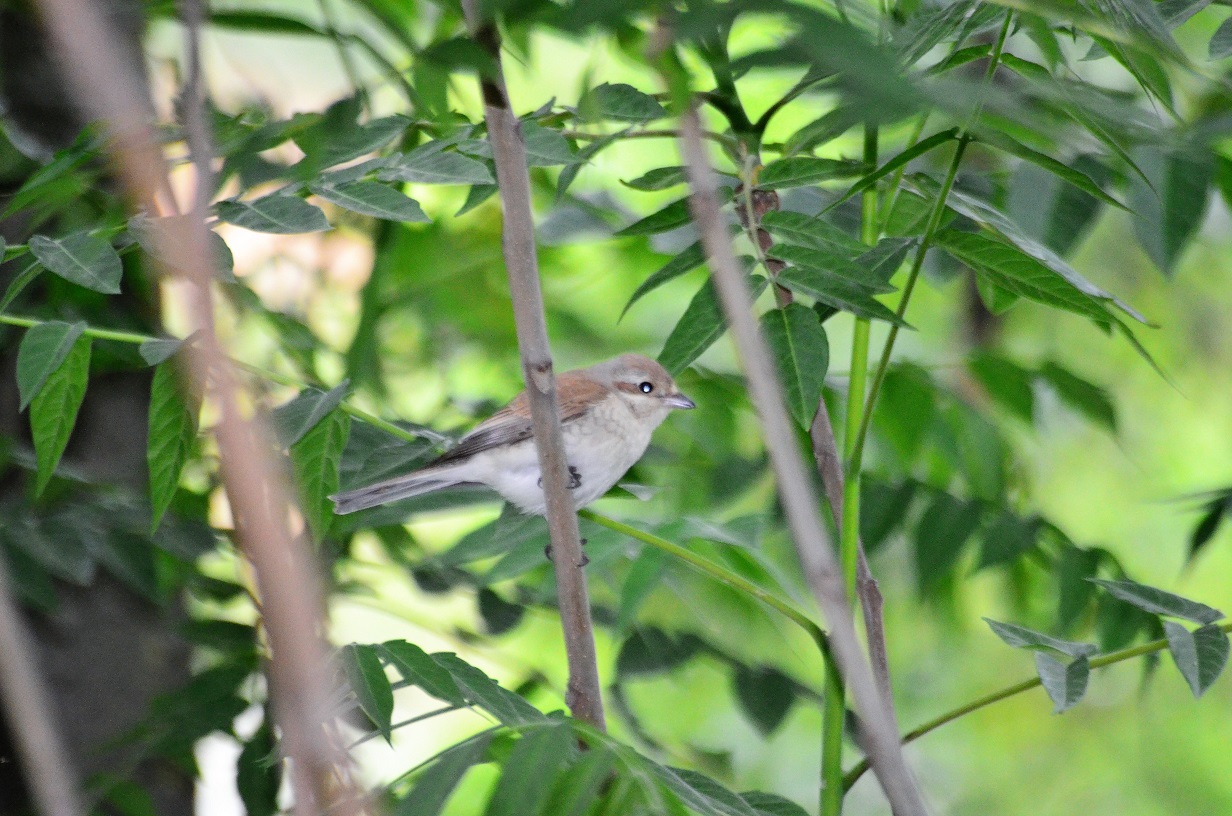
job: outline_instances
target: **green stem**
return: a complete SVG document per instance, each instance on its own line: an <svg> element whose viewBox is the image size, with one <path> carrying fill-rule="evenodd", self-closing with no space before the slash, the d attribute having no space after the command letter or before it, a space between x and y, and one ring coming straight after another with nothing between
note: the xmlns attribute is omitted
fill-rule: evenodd
<svg viewBox="0 0 1232 816"><path fill-rule="evenodd" d="M147 335L88 327L83 330L84 335L96 339L116 341L132 344L140 344L151 340L160 339ZM48 321L11 315L0 314L0 323L25 328L30 328L54 321Z"/></svg>
<svg viewBox="0 0 1232 816"><path fill-rule="evenodd" d="M828 642L823 630L805 614L758 585L682 546L673 542L597 513L590 508L578 509L578 515L599 525L628 536L669 554L685 562L699 571L723 584L755 598L784 616L805 630L816 645L829 666L830 662Z"/></svg>
<svg viewBox="0 0 1232 816"><path fill-rule="evenodd" d="M1042 685L1040 678L1035 676L976 699L924 723L902 737L902 744L906 745L942 726L983 708ZM1161 639L1092 658L1089 662L1091 669L1100 668L1135 658L1162 651L1168 647L1167 639ZM848 789L870 768L866 757L850 770L843 779L844 790ZM1219 628L1226 633L1232 632L1232 622L1220 624Z"/></svg>

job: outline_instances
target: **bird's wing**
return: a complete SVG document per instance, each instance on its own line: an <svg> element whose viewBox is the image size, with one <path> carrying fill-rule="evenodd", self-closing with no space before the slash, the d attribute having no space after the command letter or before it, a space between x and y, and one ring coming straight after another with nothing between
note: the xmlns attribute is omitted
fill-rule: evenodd
<svg viewBox="0 0 1232 816"><path fill-rule="evenodd" d="M460 440L458 444L432 463L429 467L458 461L490 449L523 441L533 436L529 399L524 391L503 408L483 422ZM563 372L556 379L558 390L558 405L562 423L577 419L585 414L593 404L607 395L606 388L578 371Z"/></svg>

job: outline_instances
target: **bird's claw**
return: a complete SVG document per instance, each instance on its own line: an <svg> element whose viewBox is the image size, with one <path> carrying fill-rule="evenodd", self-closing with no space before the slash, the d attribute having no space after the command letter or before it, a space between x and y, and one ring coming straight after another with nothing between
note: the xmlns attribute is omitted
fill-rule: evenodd
<svg viewBox="0 0 1232 816"><path fill-rule="evenodd" d="M550 562L552 559L552 555L553 549L550 543L544 547L544 551L545 556ZM582 555L582 559L578 565L579 567L584 567L590 563L589 557L583 551ZM581 545L583 548L587 543L587 539L583 538L579 540Z"/></svg>
<svg viewBox="0 0 1232 816"><path fill-rule="evenodd" d="M577 468L573 466L569 466L568 471L570 479L566 487L570 490L574 490L581 486L582 482L580 474ZM540 477L538 481L538 485L542 490L543 484L542 476Z"/></svg>

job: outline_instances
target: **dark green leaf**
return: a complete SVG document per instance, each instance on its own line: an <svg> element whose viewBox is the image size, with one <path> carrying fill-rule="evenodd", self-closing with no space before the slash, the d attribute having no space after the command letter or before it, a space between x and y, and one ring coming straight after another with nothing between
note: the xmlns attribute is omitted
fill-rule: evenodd
<svg viewBox="0 0 1232 816"><path fill-rule="evenodd" d="M675 278L687 273L700 266L705 262L705 254L700 242L695 242L649 276L633 293L621 313L621 318L634 303L649 292Z"/></svg>
<svg viewBox="0 0 1232 816"><path fill-rule="evenodd" d="M485 811L485 816L519 816L542 813L559 776L577 753L577 742L570 727L563 722L554 726L527 731L516 743L507 760Z"/></svg>
<svg viewBox="0 0 1232 816"><path fill-rule="evenodd" d="M17 274L9 285L0 301L0 312L5 311L28 285L43 272L44 267L35 260L31 258L24 268ZM0 239L0 250L3 249L2 239ZM4 257L0 253L0 258Z"/></svg>
<svg viewBox="0 0 1232 816"><path fill-rule="evenodd" d="M1138 219L1134 233L1139 242L1164 274L1170 274L1180 254L1201 225L1206 210L1209 188L1214 178L1214 167L1210 152L1196 148L1189 152L1176 151L1168 152L1152 147L1144 147L1135 153L1135 159L1147 179L1131 178L1131 204Z"/></svg>
<svg viewBox="0 0 1232 816"><path fill-rule="evenodd" d="M859 257L848 254L841 250L823 249L814 249L787 244L774 244L768 251L768 255L790 263L794 266L839 276L852 282L867 290L869 295L892 292L896 289L886 282L889 276L884 274L884 270L874 270L860 261ZM902 239L889 239L900 242Z"/></svg>
<svg viewBox="0 0 1232 816"><path fill-rule="evenodd" d="M856 182L841 196L827 206L826 211L830 210L847 200L873 186L881 179L936 147L956 139L958 135L958 128L951 129L937 133L919 142L903 151Z"/></svg>
<svg viewBox="0 0 1232 816"><path fill-rule="evenodd" d="M335 166L375 152L405 132L410 123L406 117L400 116L383 117L364 124L355 124L353 98L338 102L328 110L315 125L295 135L295 143L307 154L304 163L314 174L321 169Z"/></svg>
<svg viewBox="0 0 1232 816"><path fill-rule="evenodd" d="M1090 580L1117 598L1152 614L1164 615L1186 619L1199 624L1208 624L1216 622L1224 617L1223 613L1209 606L1165 591L1128 580L1117 581L1097 579Z"/></svg>
<svg viewBox="0 0 1232 816"><path fill-rule="evenodd" d="M789 266L780 272L775 281L798 294L810 297L842 311L847 311L864 318L881 320L905 327L905 323L883 304L873 298L873 289L837 274L823 269Z"/></svg>
<svg viewBox="0 0 1232 816"><path fill-rule="evenodd" d="M418 647L402 639L381 644L384 655L405 680L419 687L428 694L441 700L457 706L466 705L466 699L448 671L440 666L433 658Z"/></svg>
<svg viewBox="0 0 1232 816"><path fill-rule="evenodd" d="M328 230L330 226L323 212L297 196L277 193L250 201L220 201L216 207L221 220L253 231L278 234L297 234Z"/></svg>
<svg viewBox="0 0 1232 816"><path fill-rule="evenodd" d="M319 541L328 530L334 516L334 506L329 497L339 491L339 464L350 429L350 416L338 410L329 413L289 449L301 501L301 510L315 538Z"/></svg>
<svg viewBox="0 0 1232 816"><path fill-rule="evenodd" d="M1005 408L1028 423L1034 421L1034 394L1032 388L1032 373L1007 358L990 352L977 354L969 363L970 370L984 387L990 397Z"/></svg>
<svg viewBox="0 0 1232 816"><path fill-rule="evenodd" d="M1232 54L1232 16L1222 22L1210 39L1208 47L1208 59L1222 59Z"/></svg>
<svg viewBox="0 0 1232 816"><path fill-rule="evenodd" d="M341 656L349 682L361 709L388 742L391 736L392 715L394 703L393 692L380 658L379 647L371 645L351 644L342 649Z"/></svg>
<svg viewBox="0 0 1232 816"><path fill-rule="evenodd" d="M541 812L542 816L586 816L593 813L591 807L595 800L609 789L609 781L613 776L616 758L614 753L602 746L597 746L582 754L567 771L559 776L547 804Z"/></svg>
<svg viewBox="0 0 1232 816"><path fill-rule="evenodd" d="M742 798L708 777L694 771L655 765L653 769L671 791L679 797L681 801L691 809L705 816L758 816Z"/></svg>
<svg viewBox="0 0 1232 816"><path fill-rule="evenodd" d="M60 367L86 328L86 324L82 322L69 324L58 321L51 321L33 326L27 330L18 350L16 369L16 377L20 399L19 410L24 410L43 388L51 374Z"/></svg>
<svg viewBox="0 0 1232 816"><path fill-rule="evenodd" d="M152 524L152 529L156 530L178 487L180 476L196 439L199 402L186 400L180 388L175 363L168 361L158 365L155 370L151 387L147 444L147 457Z"/></svg>
<svg viewBox="0 0 1232 816"><path fill-rule="evenodd" d="M756 791L748 791L740 794L747 804L760 816L807 816L807 812L798 805L784 797L774 794Z"/></svg>
<svg viewBox="0 0 1232 816"><path fill-rule="evenodd" d="M1094 179L1077 169L1074 163L1064 163L1042 153L1033 150L1011 139L996 139L990 142L994 147L1031 163L1043 169L1083 192L1122 210L1127 210L1126 206L1104 191Z"/></svg>
<svg viewBox="0 0 1232 816"><path fill-rule="evenodd" d="M870 552L879 547L894 530L904 523L912 499L916 490L916 483L909 480L897 485L888 485L866 478L861 481L860 524L861 533L865 546Z"/></svg>
<svg viewBox="0 0 1232 816"><path fill-rule="evenodd" d="M926 593L937 586L956 564L966 543L979 525L980 511L977 504L962 501L948 494L942 493L936 496L921 518L916 530L915 543L917 578L921 594Z"/></svg>
<svg viewBox="0 0 1232 816"><path fill-rule="evenodd" d="M811 185L823 181L856 176L866 169L863 165L855 162L827 159L808 156L795 156L774 161L764 167L757 176L757 188L775 190Z"/></svg>
<svg viewBox="0 0 1232 816"><path fill-rule="evenodd" d="M502 509L502 514L498 519L467 534L451 548L437 556L436 563L442 566L456 566L499 555L520 547L526 543L540 540L547 542L547 525L542 517L523 514L507 503Z"/></svg>
<svg viewBox="0 0 1232 816"><path fill-rule="evenodd" d="M1103 208L1099 200L1077 188L1062 181L1056 176L1033 164L1022 162L1013 172L1006 206L1010 216L1027 233L1037 238L1047 247L1061 255L1069 254L1084 234L1096 221ZM1079 155L1071 162L1071 166L1102 184L1108 182L1112 172L1092 155Z"/></svg>
<svg viewBox="0 0 1232 816"><path fill-rule="evenodd" d="M681 227L690 222L690 215L688 198L686 197L671 203L658 211L631 224L615 233L619 237L657 234Z"/></svg>
<svg viewBox="0 0 1232 816"><path fill-rule="evenodd" d="M630 566L621 588L619 609L616 627L617 631L624 633L635 623L638 609L644 601L663 580L667 566L667 555L660 550L646 546Z"/></svg>
<svg viewBox="0 0 1232 816"><path fill-rule="evenodd" d="M874 428L879 438L886 440L898 455L906 472L914 464L926 441L931 436L937 411L937 392L931 377L926 370L911 364L898 364L889 369L884 379L880 396L874 411Z"/></svg>
<svg viewBox="0 0 1232 816"><path fill-rule="evenodd" d="M378 178L385 181L395 180L406 182L433 184L451 184L494 185L495 180L487 165L482 162L456 152L439 150L425 151L421 148L403 155L396 161L378 173Z"/></svg>
<svg viewBox="0 0 1232 816"><path fill-rule="evenodd" d="M32 236L28 242L29 249L43 266L63 278L91 290L106 294L119 294L123 269L121 259L109 242L97 237L83 233L77 233L61 239L54 239L39 235Z"/></svg>
<svg viewBox="0 0 1232 816"><path fill-rule="evenodd" d="M68 442L87 388L91 353L91 345L88 337L79 335L60 365L50 374L30 405L30 419L37 462L37 477L35 495L41 494L51 477Z"/></svg>
<svg viewBox="0 0 1232 816"><path fill-rule="evenodd" d="M762 329L776 361L784 390L784 396L793 415L803 428L808 429L817 410L829 360L829 348L826 334L815 312L797 303L790 303L779 309L772 309L764 314L761 321Z"/></svg>
<svg viewBox="0 0 1232 816"><path fill-rule="evenodd" d="M479 706L497 718L502 724L514 728L527 725L544 723L546 716L520 696L503 688L480 670L451 653L432 654L432 659L449 673L470 704Z"/></svg>
<svg viewBox="0 0 1232 816"><path fill-rule="evenodd" d="M498 187L494 184L473 184L468 192L467 198L462 207L455 213L455 217L463 215L483 203L498 191Z"/></svg>
<svg viewBox="0 0 1232 816"><path fill-rule="evenodd" d="M1094 644L1059 639L1018 625L998 622L985 617L983 619L1006 644L1017 648L1040 649L1048 649L1072 657L1090 656L1098 651Z"/></svg>
<svg viewBox="0 0 1232 816"><path fill-rule="evenodd" d="M1035 660L1038 674L1047 693L1054 704L1054 713L1061 713L1077 704L1085 694L1089 678L1090 665L1087 656L1077 657L1067 664L1044 652L1035 652Z"/></svg>
<svg viewBox="0 0 1232 816"><path fill-rule="evenodd" d="M297 19L275 14L244 11L222 11L210 10L208 21L211 25L229 29L267 34L292 35L305 35L328 37L329 33Z"/></svg>
<svg viewBox="0 0 1232 816"><path fill-rule="evenodd" d="M390 809L390 816L439 816L446 802L465 774L471 767L484 761L492 736L491 732L483 732L442 752L433 760L432 764L419 775L409 794Z"/></svg>
<svg viewBox="0 0 1232 816"><path fill-rule="evenodd" d="M278 792L281 785L281 775L282 763L273 759L276 755L276 747L270 722L267 718L254 734L245 743L237 762L236 775L236 786L247 816L276 816L281 810L278 804Z"/></svg>
<svg viewBox="0 0 1232 816"><path fill-rule="evenodd" d="M822 219L797 212L782 210L775 210L766 213L762 220L762 226L785 242L814 249L840 253L853 256L865 252L868 247L839 228Z"/></svg>
<svg viewBox="0 0 1232 816"><path fill-rule="evenodd" d="M64 522L63 516L40 525L32 514L6 521L4 537L10 545L22 551L41 567L57 578L81 586L88 586L93 580L96 573L96 563L90 548L95 542L99 531Z"/></svg>
<svg viewBox="0 0 1232 816"><path fill-rule="evenodd" d="M572 164L580 159L566 140L558 131L530 122L522 122L521 127L529 167L545 167Z"/></svg>
<svg viewBox="0 0 1232 816"><path fill-rule="evenodd" d="M1206 512L1192 532L1187 560L1192 561L1214 536L1218 530L1224 518L1232 509L1232 494L1219 496L1209 502L1206 506Z"/></svg>
<svg viewBox="0 0 1232 816"><path fill-rule="evenodd" d="M665 117L668 113L654 98L626 84L611 84L605 83L588 91L579 103L579 110L586 119L603 119L635 123L644 123Z"/></svg>
<svg viewBox="0 0 1232 816"><path fill-rule="evenodd" d="M643 191L657 191L667 189L687 182L686 168L682 166L672 166L652 169L636 179L622 183L631 188Z"/></svg>
<svg viewBox="0 0 1232 816"><path fill-rule="evenodd" d="M771 666L747 667L742 665L737 667L732 679L736 697L745 713L764 737L775 731L789 712L796 699L795 685L790 678Z"/></svg>
<svg viewBox="0 0 1232 816"><path fill-rule="evenodd" d="M399 191L378 182L361 180L333 185L314 183L309 186L312 192L341 207L361 214L387 220L416 223L427 223L431 221L417 202Z"/></svg>
<svg viewBox="0 0 1232 816"><path fill-rule="evenodd" d="M148 365L155 366L167 360L181 348L184 341L172 338L153 338L140 343L138 350L139 354Z"/></svg>
<svg viewBox="0 0 1232 816"><path fill-rule="evenodd" d="M1001 511L983 532L983 543L978 568L1014 563L1023 555L1033 549L1036 545L1039 527L1037 519L1024 519L1009 511Z"/></svg>
<svg viewBox="0 0 1232 816"><path fill-rule="evenodd" d="M783 154L789 156L810 151L839 137L864 120L863 114L853 105L840 105L820 118L804 126L788 137L784 145Z"/></svg>
<svg viewBox="0 0 1232 816"><path fill-rule="evenodd" d="M315 388L308 388L302 391L295 397L272 411L272 424L282 448L289 447L300 440L324 418L340 405L349 392L349 381L345 380L327 392L323 392Z"/></svg>
<svg viewBox="0 0 1232 816"><path fill-rule="evenodd" d="M522 619L525 611L522 605L507 601L488 587L484 587L478 593L478 609L483 622L486 633L493 636L501 635L515 628Z"/></svg>
<svg viewBox="0 0 1232 816"><path fill-rule="evenodd" d="M1097 572L1102 558L1100 550L1076 547L1067 540L1055 561L1054 568L1058 590L1057 628L1061 631L1070 631L1083 617L1097 591L1090 580Z"/></svg>
<svg viewBox="0 0 1232 816"><path fill-rule="evenodd" d="M712 283L708 280L693 298L680 319L669 335L657 360L675 377L694 361L726 331L726 323ZM755 299L767 286L766 278L752 275L751 286Z"/></svg>
<svg viewBox="0 0 1232 816"><path fill-rule="evenodd" d="M130 588L148 600L158 603L164 600L161 594L155 561L155 551L146 537L121 529L113 529L104 534L102 545L96 553L100 565Z"/></svg>
<svg viewBox="0 0 1232 816"><path fill-rule="evenodd" d="M1115 408L1108 394L1104 389L1081 378L1053 362L1047 362L1040 368L1039 375L1049 383L1062 401L1085 415L1091 420L1104 426L1114 434L1117 430L1117 420Z"/></svg>
<svg viewBox="0 0 1232 816"><path fill-rule="evenodd" d="M1172 621L1163 621L1170 652L1178 669L1189 684L1195 697L1200 697L1217 679L1227 664L1230 645L1228 635L1219 627L1213 624L1207 624L1191 632L1183 626Z"/></svg>
<svg viewBox="0 0 1232 816"><path fill-rule="evenodd" d="M621 678L664 673L689 660L698 652L702 642L690 635L675 636L655 627L637 628L621 645L616 662L616 674Z"/></svg>

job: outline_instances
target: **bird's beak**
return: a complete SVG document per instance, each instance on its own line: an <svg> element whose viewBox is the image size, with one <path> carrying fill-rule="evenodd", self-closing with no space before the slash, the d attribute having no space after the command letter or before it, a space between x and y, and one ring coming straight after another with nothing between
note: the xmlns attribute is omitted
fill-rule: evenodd
<svg viewBox="0 0 1232 816"><path fill-rule="evenodd" d="M678 392L678 393L667 396L663 398L663 402L670 407L680 409L692 409L696 407L696 404L686 396Z"/></svg>

